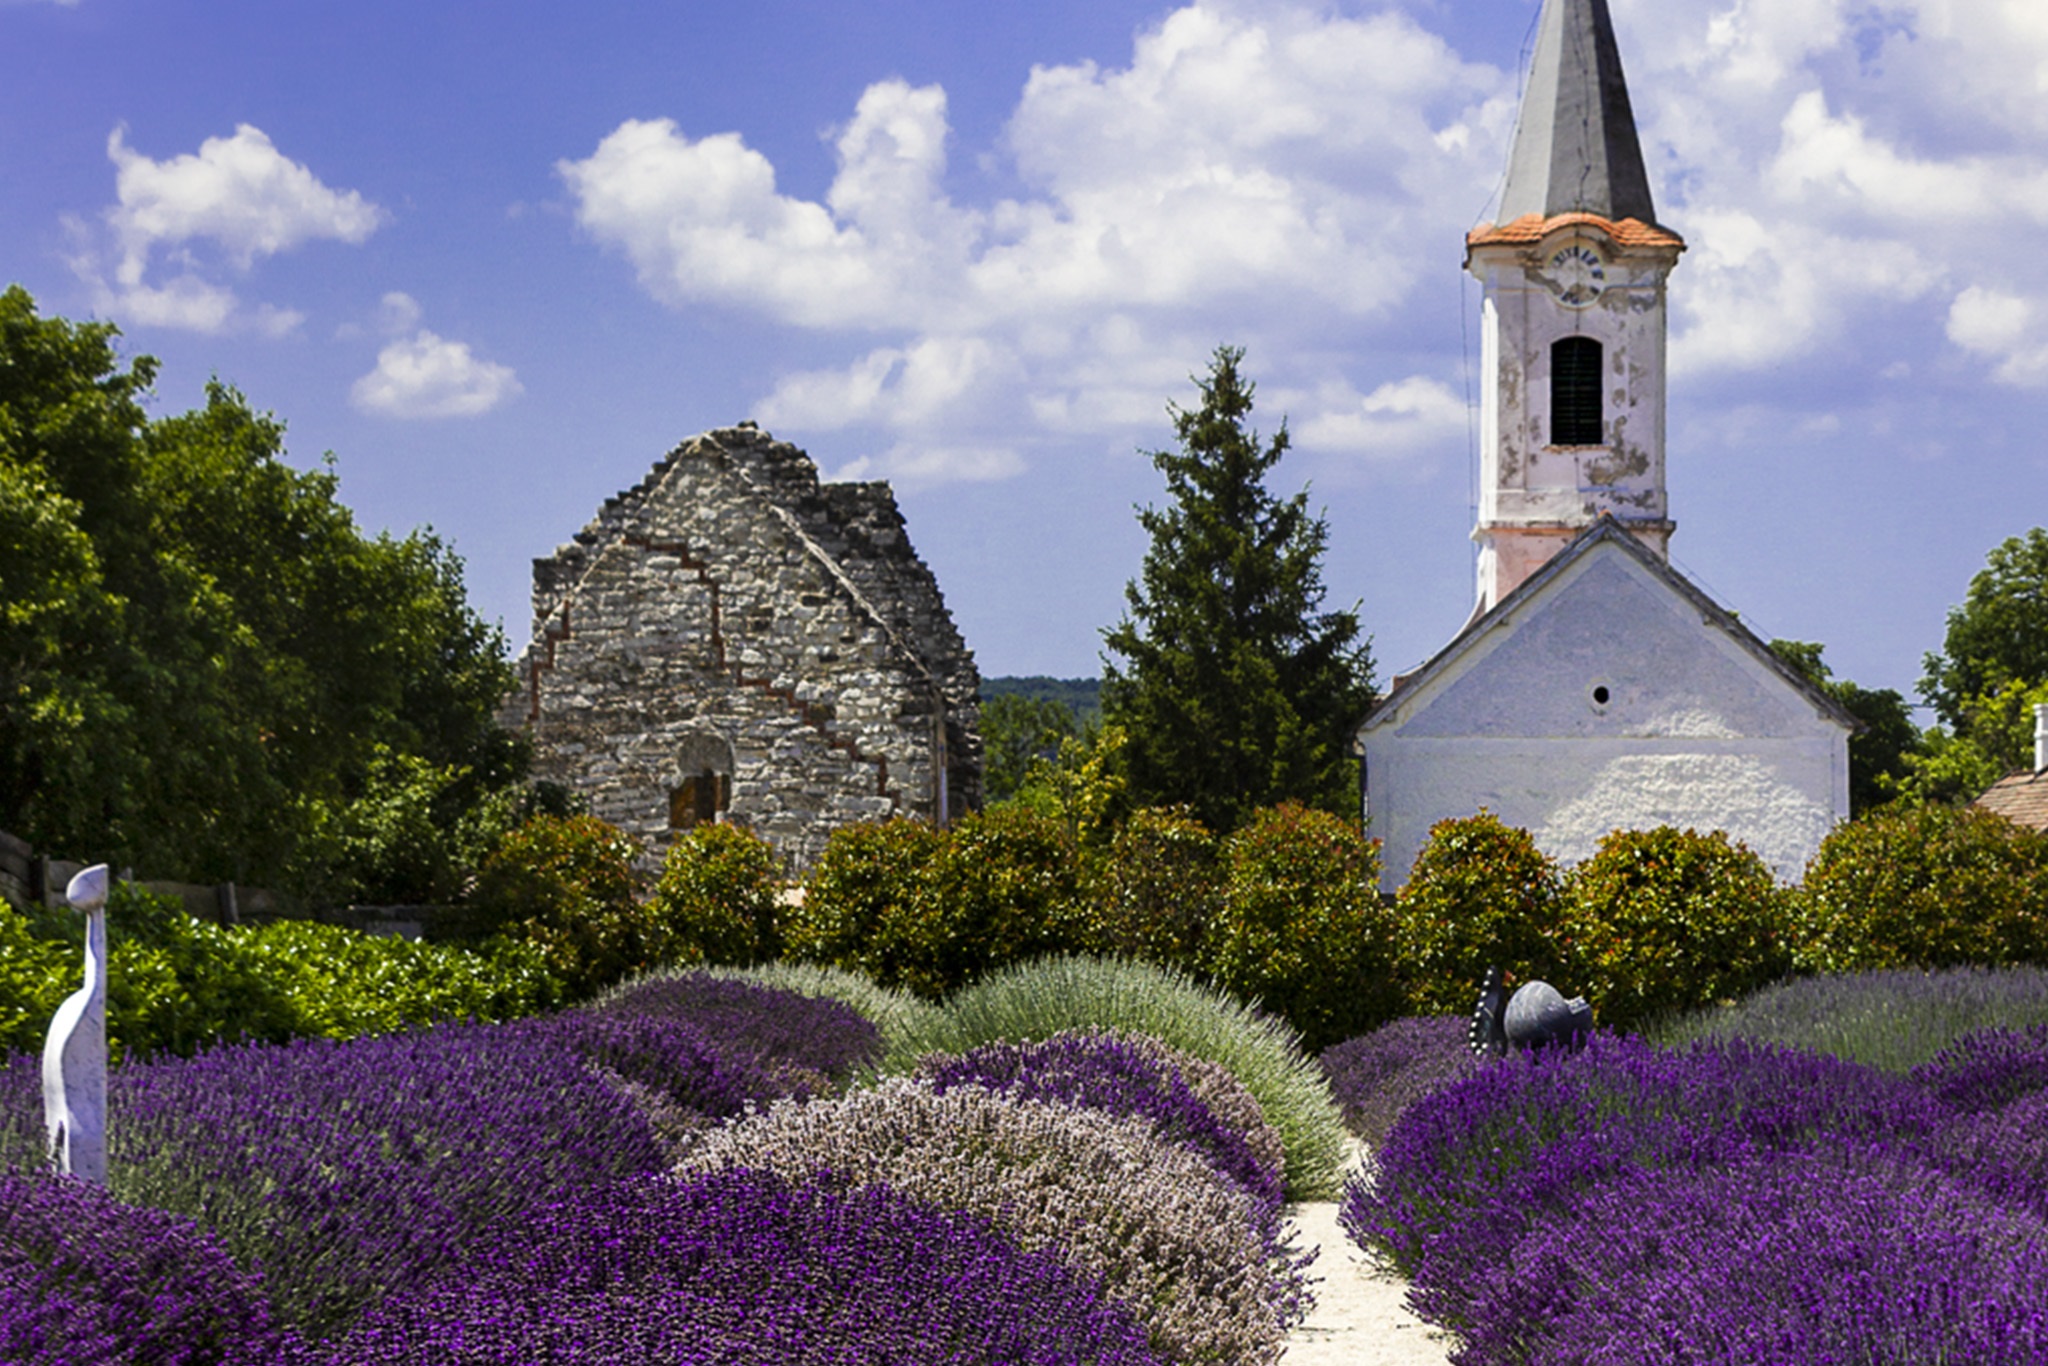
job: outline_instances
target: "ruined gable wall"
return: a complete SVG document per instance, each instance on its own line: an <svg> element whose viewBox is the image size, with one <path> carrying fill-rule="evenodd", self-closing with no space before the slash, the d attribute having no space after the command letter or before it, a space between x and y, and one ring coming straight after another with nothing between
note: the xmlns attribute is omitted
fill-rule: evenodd
<svg viewBox="0 0 2048 1366"><path fill-rule="evenodd" d="M758 830L799 866L813 858L832 828L893 813L931 817L933 740L942 720L938 685L839 567L804 533L802 520L766 497L745 456L761 438L749 429L726 429L684 444L639 485L609 502L575 544L536 564L536 607L543 610L527 660L530 684L520 709L535 731L538 776L566 782L590 794L595 813L658 845L666 839L668 792L709 746L729 746L732 777L730 816ZM775 487L801 500L809 460L776 462Z"/></svg>

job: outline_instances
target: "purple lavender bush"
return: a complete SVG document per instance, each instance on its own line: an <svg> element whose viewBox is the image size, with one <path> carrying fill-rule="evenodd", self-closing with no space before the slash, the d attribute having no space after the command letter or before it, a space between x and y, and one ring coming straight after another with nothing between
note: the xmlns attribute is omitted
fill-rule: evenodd
<svg viewBox="0 0 2048 1366"><path fill-rule="evenodd" d="M276 1312L311 1336L341 1329L394 1285L415 1282L452 1263L462 1249L556 1201L658 1168L663 1156L645 1119L597 1075L585 1054L548 1019L501 1025L458 1025L342 1043L309 1039L282 1046L233 1045L186 1058L123 1066L110 1077L110 1184L122 1198L194 1218L211 1229L240 1264L263 1275Z"/></svg>
<svg viewBox="0 0 2048 1366"><path fill-rule="evenodd" d="M1809 1153L1755 1153L1724 1166L1624 1171L1560 1198L1514 1243L1496 1249L1489 1274L1460 1282L1418 1281L1411 1300L1420 1315L1458 1329L1458 1366L1516 1362L1651 1366L1715 1363L1970 1363L1974 1366L2032 1366L2048 1359L2048 1230L2037 1217L2011 1212L1880 1143Z"/></svg>
<svg viewBox="0 0 2048 1366"><path fill-rule="evenodd" d="M2023 1030L1989 1029L1970 1034L1912 1072L1913 1079L1950 1108L1965 1114L1981 1114L2048 1090L2048 1023Z"/></svg>
<svg viewBox="0 0 2048 1366"><path fill-rule="evenodd" d="M41 1172L0 1171L0 1360L20 1366L270 1366L285 1350L288 1333L274 1320L260 1280L240 1269L217 1240L188 1219L123 1203L97 1186Z"/></svg>
<svg viewBox="0 0 2048 1366"><path fill-rule="evenodd" d="M1422 1097L1444 1085L1474 1074L1479 1066L1467 1043L1468 1022L1460 1016L1405 1017L1326 1049L1319 1058L1349 1131L1375 1148L1382 1144L1401 1113Z"/></svg>
<svg viewBox="0 0 2048 1366"><path fill-rule="evenodd" d="M938 1366L1162 1366L1132 1314L1050 1253L1024 1252L981 1219L929 1209L877 1184L848 1192L759 1172L733 1170L622 1183L586 1193L539 1213L514 1237L478 1246L463 1269L418 1290L394 1294L335 1343L306 1355L300 1366L524 1366L535 1361L677 1366L891 1363Z"/></svg>
<svg viewBox="0 0 2048 1366"><path fill-rule="evenodd" d="M656 974L624 985L607 994L591 1008L599 1014L621 1016L653 1016L681 1021L704 1031L728 1052L746 1052L777 1070L797 1076L823 1077L842 1084L858 1067L878 1061L882 1051L881 1033L871 1021L847 1004L742 979L692 972Z"/></svg>
<svg viewBox="0 0 2048 1366"><path fill-rule="evenodd" d="M769 1170L802 1184L828 1173L853 1189L882 1184L919 1203L982 1217L1024 1249L1052 1254L1142 1316L1154 1347L1169 1362L1260 1366L1278 1359L1287 1331L1305 1315L1309 1300L1301 1263L1257 1201L1195 1152L1157 1136L1147 1123L1072 1106L1005 1096L968 1084L942 1094L900 1077L837 1100L774 1103L765 1111L708 1131L685 1158L681 1171Z"/></svg>
<svg viewBox="0 0 2048 1366"><path fill-rule="evenodd" d="M1234 1181L1277 1218L1285 1196L1280 1164L1261 1159L1245 1135L1226 1125L1189 1084L1180 1065L1182 1057L1155 1038L1100 1030L1061 1032L1039 1043L990 1043L954 1058L938 1054L921 1063L918 1075L938 1094L966 1084L1022 1099L1052 1101L1145 1121L1160 1138L1193 1150Z"/></svg>
<svg viewBox="0 0 2048 1366"><path fill-rule="evenodd" d="M1355 1241L1384 1255L1419 1286L1474 1284L1495 1275L1500 1259L1540 1217L1587 1188L1632 1170L1700 1170L1750 1153L1803 1151L1822 1141L1922 1142L1947 1122L1948 1110L1909 1080L1827 1057L1733 1040L1704 1041L1677 1051L1659 1050L1637 1038L1599 1035L1579 1054L1539 1051L1507 1058L1422 1099L1401 1116L1378 1152L1375 1178L1354 1178L1345 1192L1339 1221Z"/></svg>

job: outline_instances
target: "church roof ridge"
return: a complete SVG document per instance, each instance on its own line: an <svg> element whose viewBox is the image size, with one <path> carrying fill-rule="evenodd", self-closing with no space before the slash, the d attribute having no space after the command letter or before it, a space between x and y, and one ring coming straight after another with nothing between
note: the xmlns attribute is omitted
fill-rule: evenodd
<svg viewBox="0 0 2048 1366"><path fill-rule="evenodd" d="M1500 202L1500 221L1507 224L1532 214L1547 220L1565 214L1585 212L1616 223L1629 219L1655 226L1656 216L1607 0L1545 0Z"/></svg>
<svg viewBox="0 0 2048 1366"><path fill-rule="evenodd" d="M1544 564L1487 611L1476 615L1452 640L1421 666L1403 676L1399 684L1377 699L1359 725L1360 734L1412 695L1412 690L1436 676L1484 634L1519 613L1523 605L1540 594L1570 566L1603 542L1616 545L1699 610L1704 622L1723 631L1826 714L1855 733L1865 726L1838 702L1776 654L1734 614L1637 540L1626 522L1605 511Z"/></svg>
<svg viewBox="0 0 2048 1366"><path fill-rule="evenodd" d="M1502 223L1484 223L1467 233L1467 246L1534 243L1553 232L1570 227L1585 226L1600 230L1621 247L1685 247L1684 239L1667 228L1635 218L1612 220L1591 212L1575 212L1545 216L1532 212Z"/></svg>

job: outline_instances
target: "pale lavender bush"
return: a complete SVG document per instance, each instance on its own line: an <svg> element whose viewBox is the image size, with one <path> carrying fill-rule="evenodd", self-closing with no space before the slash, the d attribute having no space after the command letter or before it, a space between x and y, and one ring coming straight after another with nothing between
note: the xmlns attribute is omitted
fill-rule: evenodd
<svg viewBox="0 0 2048 1366"><path fill-rule="evenodd" d="M595 1191L545 1211L510 1239L479 1246L462 1272L386 1301L342 1341L309 1356L305 1366L519 1366L542 1361L634 1366L823 1366L827 1363L899 1363L936 1366L1160 1366L1129 1310L1104 1297L1098 1284L1069 1270L1053 1254L1023 1252L980 1219L929 1209L878 1185L851 1192L791 1183L771 1173L729 1171L624 1183Z"/></svg>
<svg viewBox="0 0 2048 1366"><path fill-rule="evenodd" d="M1972 1366L2036 1366L2048 1358L2048 1232L2036 1218L2007 1212L1914 1160L1877 1145L1757 1156L1723 1167L1620 1172L1553 1203L1526 1236L1498 1251L1487 1275L1455 1284L1418 1282L1412 1300L1420 1314L1459 1332L1458 1366L1513 1362L1592 1363L1610 1366L1748 1366L1752 1363L1968 1363Z"/></svg>
<svg viewBox="0 0 2048 1366"><path fill-rule="evenodd" d="M1402 1112L1419 1099L1442 1086L1475 1073L1479 1065L1468 1044L1468 1022L1461 1017L1398 1018L1369 1033L1331 1046L1319 1056L1349 1131L1373 1147L1380 1145Z"/></svg>
<svg viewBox="0 0 2048 1366"><path fill-rule="evenodd" d="M240 1269L216 1239L188 1219L123 1203L96 1185L46 1173L0 1172L0 1360L18 1366L268 1366L285 1350L286 1331L274 1321L260 1280Z"/></svg>
<svg viewBox="0 0 2048 1366"><path fill-rule="evenodd" d="M1150 1037L1099 1030L1063 1031L1037 1043L991 1043L955 1057L935 1055L922 1061L917 1075L938 1093L966 1083L1020 1098L1084 1106L1117 1116L1142 1119L1163 1139L1195 1150L1277 1216L1284 1197L1281 1159L1263 1158L1246 1134L1224 1121L1188 1081L1185 1067L1194 1061ZM1214 1089L1222 1078L1245 1097L1257 1115L1256 1101L1221 1068L1212 1066L1203 1079ZM1280 1151L1279 1135L1257 1117L1267 1154ZM1242 1102L1231 1107L1242 1117Z"/></svg>
<svg viewBox="0 0 2048 1366"><path fill-rule="evenodd" d="M706 1134L686 1157L680 1170L765 1169L802 1183L827 1172L854 1188L883 1184L916 1201L984 1218L1026 1250L1054 1252L1139 1314L1149 1328L1153 1347L1169 1360L1250 1366L1277 1361L1288 1329L1305 1315L1308 1299L1299 1256L1280 1244L1256 1201L1197 1154L1154 1135L1145 1123L1063 1105L1007 1098L970 1085L940 1095L905 1078L839 1099L802 1104L786 1101Z"/></svg>

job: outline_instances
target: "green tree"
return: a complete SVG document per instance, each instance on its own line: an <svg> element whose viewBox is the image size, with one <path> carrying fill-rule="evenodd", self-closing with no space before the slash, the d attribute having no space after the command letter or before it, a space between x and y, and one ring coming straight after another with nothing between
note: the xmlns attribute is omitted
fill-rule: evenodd
<svg viewBox="0 0 2048 1366"><path fill-rule="evenodd" d="M1258 808L1293 799L1337 813L1356 809L1356 767L1348 752L1349 738L1371 699L1371 659L1354 611L1324 612L1319 562L1329 535L1324 520L1309 513L1306 490L1284 501L1268 491L1264 480L1290 446L1285 423L1267 444L1247 425L1255 386L1240 374L1241 349L1219 346L1194 411L1170 405L1179 448L1150 453L1174 500L1168 509L1140 509L1138 520L1152 539L1137 580L1126 586L1127 616L1103 635L1108 652L1103 688L1104 720L1127 731L1125 762L1131 800L1140 805L1187 804L1205 825L1222 833L1236 829Z"/></svg>
<svg viewBox="0 0 2048 1366"><path fill-rule="evenodd" d="M1011 799L1023 787L1035 763L1057 756L1064 741L1080 737L1080 729L1072 709L1060 700L1011 694L993 696L983 703L980 714L984 759L984 791L989 802Z"/></svg>
<svg viewBox="0 0 2048 1366"><path fill-rule="evenodd" d="M1863 729L1848 740L1851 815L1872 809L1895 797L1910 771L1907 758L1920 745L1920 734L1902 694L1892 689L1866 689L1846 679L1837 679L1822 658L1823 646L1818 643L1778 639L1770 641L1771 651L1834 700L1863 725Z"/></svg>
<svg viewBox="0 0 2048 1366"><path fill-rule="evenodd" d="M1986 568L1973 575L1963 603L1949 612L1943 650L1925 655L1920 693L1957 736L1970 736L1983 701L2016 684L2027 687L2048 681L2048 531L2038 527L2007 540L1990 552ZM2021 762L2022 755L1998 755L2011 766Z"/></svg>
<svg viewBox="0 0 2048 1366"><path fill-rule="evenodd" d="M512 682L499 635L468 609L458 559L431 534L364 536L340 501L332 467L301 471L284 463L283 425L216 381L202 409L150 421L140 405L156 370L147 356L120 364L112 325L41 318L18 286L0 294L0 725L0 825L54 851L134 865L156 876L272 883L339 898L429 899L446 873L406 852L365 863L361 838L345 861L370 870L370 885L336 865L336 849L367 829L419 827L394 813L385 788L398 778L433 789L431 820L451 823L522 776L523 746L494 723L494 710ZM397 875L410 862L424 878Z"/></svg>

